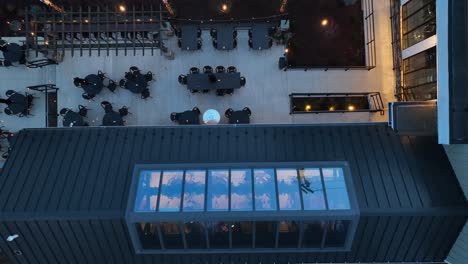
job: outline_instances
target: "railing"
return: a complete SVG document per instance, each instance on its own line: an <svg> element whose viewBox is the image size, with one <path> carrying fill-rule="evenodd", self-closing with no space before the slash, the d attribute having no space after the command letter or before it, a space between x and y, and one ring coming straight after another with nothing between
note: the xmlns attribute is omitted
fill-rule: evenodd
<svg viewBox="0 0 468 264"><path fill-rule="evenodd" d="M42 85L28 86L27 89L41 92L45 93L45 126L48 127L57 127L57 119L58 115L57 108L57 92L59 89L53 84L44 84Z"/></svg>
<svg viewBox="0 0 468 264"><path fill-rule="evenodd" d="M146 50L150 50L150 55L154 55L154 51L163 48L163 33L168 28L163 20L165 11L161 11L161 6L156 10L151 6L135 8L135 6L125 11L114 9L87 6L87 9L80 8L76 9L71 8L60 13L50 10L26 9L25 22L28 41L27 48L35 51L37 56L39 52L50 53L64 53L69 50L73 57L77 52L80 57L87 51L89 56L96 50L99 57L103 51L108 57L111 51L115 51L115 55L119 55L119 51L125 55L132 50L134 56L138 50L142 50L144 56Z"/></svg>
<svg viewBox="0 0 468 264"><path fill-rule="evenodd" d="M404 92L402 85L402 58L401 35L400 12L401 4L400 0L391 0L390 7L391 32L392 40L391 44L392 46L393 68L396 80L395 81L395 95L398 101L405 101L407 96Z"/></svg>

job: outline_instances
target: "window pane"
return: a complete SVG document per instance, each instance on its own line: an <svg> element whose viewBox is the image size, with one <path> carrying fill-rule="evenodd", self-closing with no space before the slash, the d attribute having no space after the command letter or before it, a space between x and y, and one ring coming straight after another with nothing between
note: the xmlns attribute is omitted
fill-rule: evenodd
<svg viewBox="0 0 468 264"><path fill-rule="evenodd" d="M231 211L252 211L253 206L252 203L252 183L251 170L231 170Z"/></svg>
<svg viewBox="0 0 468 264"><path fill-rule="evenodd" d="M232 240L232 244L233 248L252 248L253 244L252 242L253 238L252 234L253 232L253 227L252 222L235 222L231 224Z"/></svg>
<svg viewBox="0 0 468 264"><path fill-rule="evenodd" d="M256 222L256 226L255 245L256 248L275 248L276 228L276 222L270 222L262 221L260 222Z"/></svg>
<svg viewBox="0 0 468 264"><path fill-rule="evenodd" d="M156 210L157 200L158 193L161 173L160 171L141 171L137 191L136 201L135 206L135 212L150 212Z"/></svg>
<svg viewBox="0 0 468 264"><path fill-rule="evenodd" d="M225 222L208 222L207 224L207 228L209 239L210 248L229 248L229 225Z"/></svg>
<svg viewBox="0 0 468 264"><path fill-rule="evenodd" d="M302 193L304 206L304 210L325 210L326 208L324 196L322 183L320 173L320 169L316 168L304 168L299 170L300 188Z"/></svg>
<svg viewBox="0 0 468 264"><path fill-rule="evenodd" d="M291 222L282 221L279 225L279 247L286 248L296 248L298 247L299 239L299 224L293 221Z"/></svg>
<svg viewBox="0 0 468 264"><path fill-rule="evenodd" d="M207 211L228 211L228 184L229 170L209 170L208 173L207 207Z"/></svg>
<svg viewBox="0 0 468 264"><path fill-rule="evenodd" d="M304 233L303 237L302 246L304 248L320 248L323 236L324 231L326 227L326 222L324 221L314 221L312 222L308 222L304 224Z"/></svg>
<svg viewBox="0 0 468 264"><path fill-rule="evenodd" d="M327 197L328 204L330 209L350 209L350 204L346 187L346 186L342 168L325 168L327 169L322 169Z"/></svg>
<svg viewBox="0 0 468 264"><path fill-rule="evenodd" d="M161 249L161 246L157 230L157 228L156 224L152 223L139 223L141 224L136 224L137 232L139 236L141 243L143 249Z"/></svg>
<svg viewBox="0 0 468 264"><path fill-rule="evenodd" d="M164 212L176 212L180 210L181 197L182 185L183 171L163 171L160 200L159 205L159 211Z"/></svg>
<svg viewBox="0 0 468 264"><path fill-rule="evenodd" d="M349 225L349 221L339 220L335 221L331 221L328 227L325 244L325 247L344 247L345 242Z"/></svg>
<svg viewBox="0 0 468 264"><path fill-rule="evenodd" d="M180 229L178 223L174 223L164 222L160 224L161 233L163 238L165 248L170 249L182 249L184 248L181 234Z"/></svg>
<svg viewBox="0 0 468 264"><path fill-rule="evenodd" d="M205 175L205 171L186 171L185 176L184 196L183 207L183 211L204 211L205 181L206 180Z"/></svg>
<svg viewBox="0 0 468 264"><path fill-rule="evenodd" d="M187 246L188 248L197 249L205 249L206 247L206 243L205 228L203 224L198 222L194 222L192 221L190 222L185 224L185 231L184 229Z"/></svg>
<svg viewBox="0 0 468 264"><path fill-rule="evenodd" d="M255 210L259 211L270 210L277 210L276 193L275 187L274 170L272 169L254 169L254 177L255 199Z"/></svg>
<svg viewBox="0 0 468 264"><path fill-rule="evenodd" d="M280 210L301 210L300 195L299 197L297 170L295 169L277 169L278 192L279 194L279 204Z"/></svg>

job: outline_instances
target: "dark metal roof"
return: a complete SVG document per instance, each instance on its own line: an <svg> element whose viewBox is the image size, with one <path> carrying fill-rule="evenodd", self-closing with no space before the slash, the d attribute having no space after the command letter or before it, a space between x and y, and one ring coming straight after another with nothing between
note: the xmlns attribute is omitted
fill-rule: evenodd
<svg viewBox="0 0 468 264"><path fill-rule="evenodd" d="M100 212L107 211L124 212L126 205L134 164L217 163L311 161L345 161L349 162L361 210L382 208L405 209L444 206L464 206L466 202L442 146L438 145L435 138L411 137L398 136L383 124L365 125L305 126L280 126L156 127L33 129L21 131L15 140L11 154L5 165L0 178L0 212L30 212L91 211Z"/></svg>

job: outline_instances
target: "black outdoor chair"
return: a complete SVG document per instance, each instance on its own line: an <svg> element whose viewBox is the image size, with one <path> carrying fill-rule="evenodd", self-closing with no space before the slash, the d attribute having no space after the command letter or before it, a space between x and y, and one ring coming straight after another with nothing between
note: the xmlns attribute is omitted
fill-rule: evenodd
<svg viewBox="0 0 468 264"><path fill-rule="evenodd" d="M219 96L224 96L225 94L225 90L223 89L217 89L216 91L216 95Z"/></svg>
<svg viewBox="0 0 468 264"><path fill-rule="evenodd" d="M70 109L68 108L62 108L59 113L60 113L61 116L65 116L68 111L70 111Z"/></svg>
<svg viewBox="0 0 468 264"><path fill-rule="evenodd" d="M230 66L227 68L227 72L230 73L236 73L237 71L236 67L232 66Z"/></svg>
<svg viewBox="0 0 468 264"><path fill-rule="evenodd" d="M211 37L215 39L217 38L217 30L215 29L211 29L210 32Z"/></svg>
<svg viewBox="0 0 468 264"><path fill-rule="evenodd" d="M199 51L202 47L202 41L200 38L197 42L197 48Z"/></svg>
<svg viewBox="0 0 468 264"><path fill-rule="evenodd" d="M178 39L177 44L179 48L182 48L182 44L181 39Z"/></svg>
<svg viewBox="0 0 468 264"><path fill-rule="evenodd" d="M253 48L253 42L251 38L249 38L248 43L249 47L252 48Z"/></svg>
<svg viewBox="0 0 468 264"><path fill-rule="evenodd" d="M170 118L172 122L178 122L179 120L179 115L181 114L174 112L172 114L171 112Z"/></svg>
<svg viewBox="0 0 468 264"><path fill-rule="evenodd" d="M246 107L244 107L243 110L245 113L246 111L248 115L251 116L251 112L250 108Z"/></svg>
<svg viewBox="0 0 468 264"><path fill-rule="evenodd" d="M126 72L124 76L124 78L128 80L132 80L135 79L134 73L133 75L131 72Z"/></svg>
<svg viewBox="0 0 468 264"><path fill-rule="evenodd" d="M80 87L82 82L82 79L77 77L76 76L73 80L73 82L76 87Z"/></svg>
<svg viewBox="0 0 468 264"><path fill-rule="evenodd" d="M201 112L198 107L195 107L191 110L194 112L198 114L198 116Z"/></svg>
<svg viewBox="0 0 468 264"><path fill-rule="evenodd" d="M249 38L252 38L253 36L252 30L250 29L249 28L248 33Z"/></svg>
<svg viewBox="0 0 468 264"><path fill-rule="evenodd" d="M238 34L237 30L234 30L233 33L233 38L236 39L238 35Z"/></svg>
<svg viewBox="0 0 468 264"><path fill-rule="evenodd" d="M191 93L198 93L199 91L195 89L193 89L189 91L191 91Z"/></svg>
<svg viewBox="0 0 468 264"><path fill-rule="evenodd" d="M90 100L94 100L92 99L96 96L94 95L89 94L87 93L83 93L82 96L83 99Z"/></svg>
<svg viewBox="0 0 468 264"><path fill-rule="evenodd" d="M13 90L7 90L5 94L8 98L9 97L17 92Z"/></svg>
<svg viewBox="0 0 468 264"><path fill-rule="evenodd" d="M119 82L119 86L121 87L125 87L125 86L127 82L127 80L125 79L121 79Z"/></svg>
<svg viewBox="0 0 468 264"><path fill-rule="evenodd" d="M217 66L216 69L216 73L224 73L225 71L225 67L221 66Z"/></svg>
<svg viewBox="0 0 468 264"><path fill-rule="evenodd" d="M189 72L192 74L198 74L200 72L199 68L195 67L191 67Z"/></svg>
<svg viewBox="0 0 468 264"><path fill-rule="evenodd" d="M234 89L226 89L225 92L225 94L230 95L232 95L234 93Z"/></svg>
<svg viewBox="0 0 468 264"><path fill-rule="evenodd" d="M181 75L183 74L179 75L178 80L179 83L183 85L186 85L187 83L187 76L185 75Z"/></svg>
<svg viewBox="0 0 468 264"><path fill-rule="evenodd" d="M148 71L145 76L146 83L147 82L153 81L153 73L150 71Z"/></svg>
<svg viewBox="0 0 468 264"><path fill-rule="evenodd" d="M119 109L119 113L121 117L126 116L129 114L128 108L125 106L123 106L123 107Z"/></svg>
<svg viewBox="0 0 468 264"><path fill-rule="evenodd" d="M113 108L111 103L107 101L103 101L101 102L101 106L105 111L105 113L109 113L113 111Z"/></svg>
<svg viewBox="0 0 468 264"><path fill-rule="evenodd" d="M147 98L151 97L150 94L150 92L148 88L147 88L143 90L141 94L141 98L143 99L147 99Z"/></svg>
<svg viewBox="0 0 468 264"><path fill-rule="evenodd" d="M226 118L230 118L232 114L234 111L232 108L230 108L225 111L225 116Z"/></svg>
<svg viewBox="0 0 468 264"><path fill-rule="evenodd" d="M87 114L89 109L82 105L79 105L78 107L79 111L80 112L78 112L80 116L85 117L87 117Z"/></svg>
<svg viewBox="0 0 468 264"><path fill-rule="evenodd" d="M98 71L98 74L97 74L100 79L103 80L105 79L105 75L102 71Z"/></svg>
<svg viewBox="0 0 468 264"><path fill-rule="evenodd" d="M218 48L218 44L216 40L215 39L212 41L213 47L217 49Z"/></svg>
<svg viewBox="0 0 468 264"><path fill-rule="evenodd" d="M113 92L117 89L117 85L115 81L111 80L109 80L109 83L107 87L111 92Z"/></svg>
<svg viewBox="0 0 468 264"><path fill-rule="evenodd" d="M139 68L135 66L131 66L133 67L129 67L131 68L129 69L131 74L139 74L140 72Z"/></svg>
<svg viewBox="0 0 468 264"><path fill-rule="evenodd" d="M246 78L245 77L241 77L240 80L240 82L241 86L245 86L246 84Z"/></svg>
<svg viewBox="0 0 468 264"><path fill-rule="evenodd" d="M200 38L201 38L202 33L201 29L197 29L197 37Z"/></svg>
<svg viewBox="0 0 468 264"><path fill-rule="evenodd" d="M234 39L233 42L233 48L237 48L237 43L238 45L237 40L238 39Z"/></svg>
<svg viewBox="0 0 468 264"><path fill-rule="evenodd" d="M212 67L207 65L208 66L204 66L203 68L203 72L206 74L208 74L213 73L213 69Z"/></svg>
<svg viewBox="0 0 468 264"><path fill-rule="evenodd" d="M4 113L8 115L13 115L13 113L7 106L4 110Z"/></svg>
<svg viewBox="0 0 468 264"><path fill-rule="evenodd" d="M176 29L175 32L177 37L180 38L181 38L182 35L181 30L182 29Z"/></svg>

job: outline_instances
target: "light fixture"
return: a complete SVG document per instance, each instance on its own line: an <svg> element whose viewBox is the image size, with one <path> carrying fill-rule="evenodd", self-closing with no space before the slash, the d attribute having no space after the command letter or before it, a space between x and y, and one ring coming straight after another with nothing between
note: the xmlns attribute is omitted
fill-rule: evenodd
<svg viewBox="0 0 468 264"><path fill-rule="evenodd" d="M126 11L126 7L123 5L119 5L118 7L120 12L125 12Z"/></svg>
<svg viewBox="0 0 468 264"><path fill-rule="evenodd" d="M306 111L310 111L311 109L311 105L306 105L305 108Z"/></svg>
<svg viewBox="0 0 468 264"><path fill-rule="evenodd" d="M348 108L349 111L354 111L355 109L356 108L352 105L349 105Z"/></svg>
<svg viewBox="0 0 468 264"><path fill-rule="evenodd" d="M35 36L35 33L33 32L30 33L31 36Z"/></svg>
<svg viewBox="0 0 468 264"><path fill-rule="evenodd" d="M49 43L47 40L43 43L46 45L50 44Z"/></svg>
<svg viewBox="0 0 468 264"><path fill-rule="evenodd" d="M335 107L333 106L331 106L331 108L330 106L328 110L331 111L335 111Z"/></svg>
<svg viewBox="0 0 468 264"><path fill-rule="evenodd" d="M89 20L87 19L84 20L85 23L89 23Z"/></svg>
<svg viewBox="0 0 468 264"><path fill-rule="evenodd" d="M284 50L284 54L285 52L287 54L289 51L288 47L287 49L286 47Z"/></svg>
<svg viewBox="0 0 468 264"><path fill-rule="evenodd" d="M228 10L228 6L225 2L224 5L223 3L221 8L223 12L227 12Z"/></svg>
<svg viewBox="0 0 468 264"><path fill-rule="evenodd" d="M322 19L321 22L321 26L327 26L329 22L328 19Z"/></svg>
<svg viewBox="0 0 468 264"><path fill-rule="evenodd" d="M235 227L234 223L232 226L231 224L231 228L234 228Z"/></svg>

